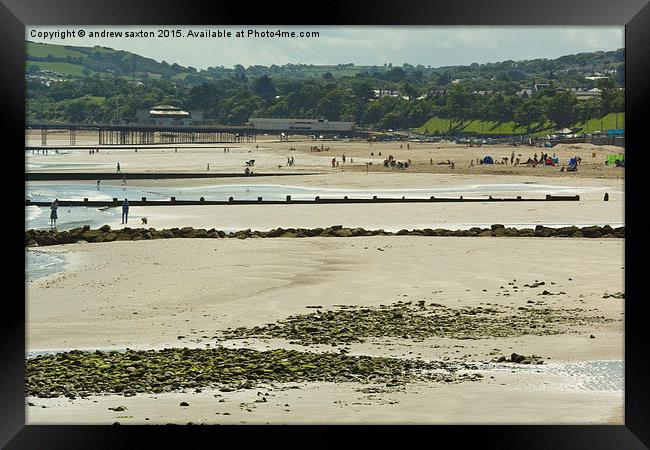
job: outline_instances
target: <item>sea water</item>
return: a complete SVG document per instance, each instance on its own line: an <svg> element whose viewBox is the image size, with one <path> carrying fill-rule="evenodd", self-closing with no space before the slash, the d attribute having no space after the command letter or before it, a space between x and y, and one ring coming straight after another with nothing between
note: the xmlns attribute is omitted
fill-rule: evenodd
<svg viewBox="0 0 650 450"><path fill-rule="evenodd" d="M586 192L603 191L613 192L610 188L575 187L521 183L505 184L471 185L447 187L435 187L424 189L360 189L309 187L301 186L261 184L207 185L192 187L139 187L135 185L96 185L92 183L53 183L31 182L26 184L26 198L33 201L74 200L80 201L86 198L92 201L110 201L114 198L138 200L145 196L148 200L169 200L172 196L179 200L198 200L202 197L209 201L226 201L231 197L236 200L256 200L259 196L266 200L284 201L289 194L294 200L312 200L317 196L323 199L341 199L345 196L351 199L369 199L375 196L383 198L415 198L446 197L487 198L491 195L510 197L517 195L528 195L535 198L542 198L544 194L565 195L578 195ZM119 207L58 207L57 229L65 230L85 225L95 228L109 222L114 222L120 218L121 211ZM31 205L26 208L26 229L32 228L41 229L49 227L50 208ZM540 223L512 223L503 225L521 228L532 228L540 224L551 227L605 225L620 226L624 223ZM487 223L471 223L447 224L428 224L424 227L460 229L468 229L472 227L485 227L491 225Z"/></svg>
<svg viewBox="0 0 650 450"><path fill-rule="evenodd" d="M64 257L59 255L48 252L43 252L29 249L25 251L25 277L27 282L32 282L55 274L61 272L65 269L65 261Z"/></svg>

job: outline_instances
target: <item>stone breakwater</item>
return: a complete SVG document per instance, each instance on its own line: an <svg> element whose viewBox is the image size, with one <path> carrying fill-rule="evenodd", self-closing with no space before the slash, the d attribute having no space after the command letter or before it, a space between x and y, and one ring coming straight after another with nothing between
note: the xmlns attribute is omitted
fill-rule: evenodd
<svg viewBox="0 0 650 450"><path fill-rule="evenodd" d="M502 306L491 304L483 306L454 309L435 303L427 303L423 300L416 302L403 302L375 307L363 307L343 304L336 310L316 311L315 313L294 315L278 322L249 328L243 327L222 331L220 338L225 339L242 339L258 337L288 339L289 343L303 345L324 344L333 346L364 342L369 338L397 338L421 341L428 338L479 339L499 337L518 337L528 335L552 335L570 332L572 327L613 322L603 316L593 315L581 308L550 308L542 301L528 302L523 306Z"/></svg>
<svg viewBox="0 0 650 450"><path fill-rule="evenodd" d="M88 225L66 231L29 229L25 231L25 246L30 247L75 243L80 241L93 242L131 241L176 238L235 238L239 239L256 238L269 238L344 237L409 235L414 236L441 236L464 237L480 236L503 237L559 237L582 238L625 238L625 226L614 228L608 225L600 226L551 228L539 225L534 228L517 229L494 223L490 228L476 227L464 230L432 229L428 228L408 230L404 229L394 232L380 230L367 230L363 228L350 228L337 225L325 228L278 228L267 231L254 231L250 229L227 233L216 229L197 229L190 227L163 229L126 227L119 230L112 230L107 224L93 231Z"/></svg>
<svg viewBox="0 0 650 450"><path fill-rule="evenodd" d="M477 373L455 373L459 370L476 370L477 366L464 363L430 362L409 359L363 356L349 356L336 353L315 353L281 349L262 351L219 347L212 349L173 348L164 350L91 352L77 350L32 358L25 361L26 395L46 398L64 396L69 398L84 397L95 394L117 394L132 396L141 393L156 393L193 390L200 393L200 388L218 388L222 391L253 388L259 383L315 382L333 382L386 383L389 387L415 381L453 382L476 381L483 377Z"/></svg>

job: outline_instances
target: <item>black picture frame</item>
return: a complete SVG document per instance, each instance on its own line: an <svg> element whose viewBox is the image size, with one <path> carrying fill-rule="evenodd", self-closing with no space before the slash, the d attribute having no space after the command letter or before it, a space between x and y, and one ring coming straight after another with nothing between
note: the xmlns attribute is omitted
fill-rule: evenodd
<svg viewBox="0 0 650 450"><path fill-rule="evenodd" d="M54 0L0 0L0 42L3 56L0 71L3 104L0 110L3 128L11 144L3 148L4 181L20 192L10 196L11 213L6 221L17 233L10 259L25 260L19 233L24 233L24 193L19 180L10 180L11 176L20 177L18 169L25 159L16 147L24 145L25 99L24 95L25 25L98 24L211 24L420 25L625 25L626 73L626 124L627 158L625 188L626 194L625 297L625 425L479 426L355 427L334 427L336 431L350 431L370 443L389 441L393 436L414 444L419 437L426 443L439 443L448 437L455 446L542 449L642 449L650 445L650 398L648 384L650 352L644 332L648 329L647 297L643 290L644 266L641 249L646 238L642 219L647 189L641 167L650 167L644 141L650 100L649 53L650 5L644 0L587 0L535 2L531 0L466 0L454 2L410 1L328 1L316 9L307 4L266 2L253 5L245 2L196 0L172 1L117 0L112 1ZM135 437L145 438L149 448L164 442L164 447L185 444L195 438L206 439L214 445L223 444L228 437L246 438L246 447L281 440L284 445L341 445L340 437L326 426L248 427L26 426L24 389L25 309L18 294L4 297L0 345L2 364L0 371L0 445L9 449L36 448L110 448L133 447ZM19 284L20 274L15 280L6 275L5 283Z"/></svg>

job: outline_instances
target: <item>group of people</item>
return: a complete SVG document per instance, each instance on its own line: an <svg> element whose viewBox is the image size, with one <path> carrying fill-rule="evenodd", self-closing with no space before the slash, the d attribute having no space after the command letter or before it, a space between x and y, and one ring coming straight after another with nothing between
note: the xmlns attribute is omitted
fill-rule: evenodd
<svg viewBox="0 0 650 450"><path fill-rule="evenodd" d="M89 152L90 155L92 155L96 153L99 153L99 149L90 149ZM136 151L137 153L137 150Z"/></svg>
<svg viewBox="0 0 650 450"><path fill-rule="evenodd" d="M317 146L312 146L310 147L310 151L314 151L319 152L324 151L328 151L331 149L328 147L324 147L324 146L322 143L320 148Z"/></svg>
<svg viewBox="0 0 650 450"><path fill-rule="evenodd" d="M292 155L291 157L287 157L287 166L289 167L293 167L295 163L294 161L294 157Z"/></svg>
<svg viewBox="0 0 650 450"><path fill-rule="evenodd" d="M387 159L384 160L384 165L385 167L389 167L392 169L396 169L403 170L409 167L412 163L410 159L409 159L405 162L398 161L391 155L389 155Z"/></svg>
<svg viewBox="0 0 650 450"><path fill-rule="evenodd" d="M438 162L437 165L449 165L451 169L454 169L455 167L455 162L448 159L445 163L445 161ZM432 157L430 160L430 165L434 165ZM473 166L473 160L470 165L470 167Z"/></svg>

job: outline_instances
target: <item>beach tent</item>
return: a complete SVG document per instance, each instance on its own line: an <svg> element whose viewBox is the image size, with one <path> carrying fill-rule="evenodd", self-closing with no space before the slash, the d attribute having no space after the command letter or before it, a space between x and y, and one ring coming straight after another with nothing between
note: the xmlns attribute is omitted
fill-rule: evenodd
<svg viewBox="0 0 650 450"><path fill-rule="evenodd" d="M624 162L625 159L624 154L611 154L607 155L607 161L608 165L616 165L616 162L619 161Z"/></svg>
<svg viewBox="0 0 650 450"><path fill-rule="evenodd" d="M494 161L492 157L490 156L485 156L482 161L483 164L494 164Z"/></svg>

